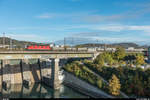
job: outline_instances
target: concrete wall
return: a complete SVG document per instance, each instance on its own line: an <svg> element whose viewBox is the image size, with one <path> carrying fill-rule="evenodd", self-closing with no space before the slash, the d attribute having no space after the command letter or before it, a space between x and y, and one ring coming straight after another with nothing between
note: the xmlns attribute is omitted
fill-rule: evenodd
<svg viewBox="0 0 150 100"><path fill-rule="evenodd" d="M0 85L2 85L2 82L6 81L10 81L11 84L15 84L22 83L21 69L20 65L10 65L10 60L1 60L0 63Z"/></svg>
<svg viewBox="0 0 150 100"><path fill-rule="evenodd" d="M21 66L19 65L12 65L11 67L10 65L11 71L11 84L18 84L22 83L22 77L21 70Z"/></svg>
<svg viewBox="0 0 150 100"><path fill-rule="evenodd" d="M3 76L2 74L3 78L3 81L10 81L11 83L11 68L9 64L9 60L3 60L2 65L3 69L2 67ZM12 78L13 78L13 77L12 76ZM13 79L12 80L13 82Z"/></svg>
<svg viewBox="0 0 150 100"><path fill-rule="evenodd" d="M17 64L13 62L17 62L16 61L8 60L2 60L2 64L0 61L0 90L1 88L2 82L8 82L9 80L10 84L18 84L23 83L24 80L28 80L32 82L31 83L43 81L40 79L44 76L49 76L47 77L52 78L52 65L46 65L46 62L41 60L42 61L38 60L37 59L37 63L36 61L32 63L27 59L22 59L24 60L18 60ZM52 80L51 84L53 82Z"/></svg>
<svg viewBox="0 0 150 100"><path fill-rule="evenodd" d="M41 72L40 74L40 68L38 64L30 64L30 68L31 74L33 76L31 76L33 79L32 83L33 82L40 82L41 80L41 74L40 76Z"/></svg>
<svg viewBox="0 0 150 100"><path fill-rule="evenodd" d="M30 65L29 67L28 61L29 60L26 59L22 60L21 64L22 70L23 80L31 80L31 82L34 82L32 74L30 70Z"/></svg>
<svg viewBox="0 0 150 100"><path fill-rule="evenodd" d="M30 64L29 65L28 60L23 60L18 64L12 65L10 64L10 60L3 60L1 65L0 63L0 87L3 81L10 81L11 84L19 84L23 82L23 80L25 80L30 79L32 83L35 82L39 82L41 81L40 68L38 64L39 63L34 64Z"/></svg>
<svg viewBox="0 0 150 100"><path fill-rule="evenodd" d="M36 82L40 82L41 80L41 75L40 68L41 70L39 63L38 65L38 60L36 63L32 64L30 64L28 60L22 60L22 66L23 80L29 80L27 79L31 80L32 83ZM43 74L47 73L48 72L43 72ZM46 71L48 70L43 70Z"/></svg>

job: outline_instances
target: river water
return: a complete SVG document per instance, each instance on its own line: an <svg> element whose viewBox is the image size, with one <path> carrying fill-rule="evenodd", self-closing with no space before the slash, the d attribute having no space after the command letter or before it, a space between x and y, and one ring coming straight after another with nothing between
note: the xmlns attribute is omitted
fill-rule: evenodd
<svg viewBox="0 0 150 100"><path fill-rule="evenodd" d="M44 84L39 83L35 83L30 86L30 87L20 84L10 85L12 86L8 89L2 88L1 86L0 97L5 98L89 98L89 97L80 93L76 91L71 88L68 87L64 85L61 85L61 86L60 90L56 90L58 91L52 89L52 88L49 87Z"/></svg>

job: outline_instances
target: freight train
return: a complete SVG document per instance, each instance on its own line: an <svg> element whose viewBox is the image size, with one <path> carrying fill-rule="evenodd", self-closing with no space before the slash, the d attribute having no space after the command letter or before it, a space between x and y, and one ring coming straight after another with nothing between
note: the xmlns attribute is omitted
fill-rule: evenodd
<svg viewBox="0 0 150 100"><path fill-rule="evenodd" d="M87 48L74 48L66 47L68 48L60 47L51 47L48 45L29 45L31 46L27 46L25 49L29 51L36 50L40 51L38 50L42 51L40 50L44 51L42 50L46 51L50 51L48 50L53 51L86 51L89 49Z"/></svg>
<svg viewBox="0 0 150 100"><path fill-rule="evenodd" d="M93 51L91 52L95 51L99 51L101 52L105 51L103 48L89 48L83 47L85 48L81 47L83 48L68 47L63 48L65 47L52 47L48 45L29 45L31 46L27 46L25 49L25 50L32 51L33 50L34 51L38 50L36 51ZM146 50L147 51L142 51L146 57L147 55L148 57L148 51ZM106 49L106 51L113 51L113 52L116 50L111 49L113 50L110 50ZM129 52L128 50L127 52Z"/></svg>

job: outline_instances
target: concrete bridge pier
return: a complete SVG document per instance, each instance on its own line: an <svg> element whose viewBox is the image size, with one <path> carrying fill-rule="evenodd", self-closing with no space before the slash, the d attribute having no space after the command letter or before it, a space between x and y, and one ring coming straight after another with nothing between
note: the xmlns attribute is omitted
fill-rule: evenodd
<svg viewBox="0 0 150 100"><path fill-rule="evenodd" d="M39 58L37 63L39 67L40 79L41 83L43 81L42 78L42 73L41 69L42 71L41 66L41 60Z"/></svg>
<svg viewBox="0 0 150 100"><path fill-rule="evenodd" d="M46 64L46 60L44 59L40 59L39 61L40 71L41 75L41 79L42 81L44 76L45 77L49 76L50 79L51 77L51 66L47 66Z"/></svg>
<svg viewBox="0 0 150 100"><path fill-rule="evenodd" d="M6 87L4 88L9 88L11 83L11 68L9 64L10 61L8 59L6 60L2 60L2 86ZM12 80L13 80L13 79L12 78Z"/></svg>
<svg viewBox="0 0 150 100"><path fill-rule="evenodd" d="M53 92L53 96L51 97L56 98L60 98L60 91L58 90L54 91Z"/></svg>
<svg viewBox="0 0 150 100"><path fill-rule="evenodd" d="M52 59L52 76L53 88L56 90L60 89L60 85L59 76L59 58L54 58L56 59Z"/></svg>
<svg viewBox="0 0 150 100"><path fill-rule="evenodd" d="M31 74L30 67L28 63L28 59L22 59L21 61L22 75L23 84L25 84L29 86L30 86L32 81L31 78L32 75Z"/></svg>
<svg viewBox="0 0 150 100"><path fill-rule="evenodd" d="M2 60L0 60L0 90L2 86Z"/></svg>

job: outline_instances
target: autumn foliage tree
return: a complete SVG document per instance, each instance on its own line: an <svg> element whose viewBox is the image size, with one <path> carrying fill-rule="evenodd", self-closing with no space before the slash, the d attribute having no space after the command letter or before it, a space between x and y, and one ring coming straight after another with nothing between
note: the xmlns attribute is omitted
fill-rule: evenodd
<svg viewBox="0 0 150 100"><path fill-rule="evenodd" d="M109 80L109 88L108 86L109 91L112 95L116 96L120 94L120 89L121 87L119 79L113 74L112 77L113 78Z"/></svg>
<svg viewBox="0 0 150 100"><path fill-rule="evenodd" d="M140 65L145 64L144 57L143 55L137 55L136 58L136 63L135 61L136 65Z"/></svg>

